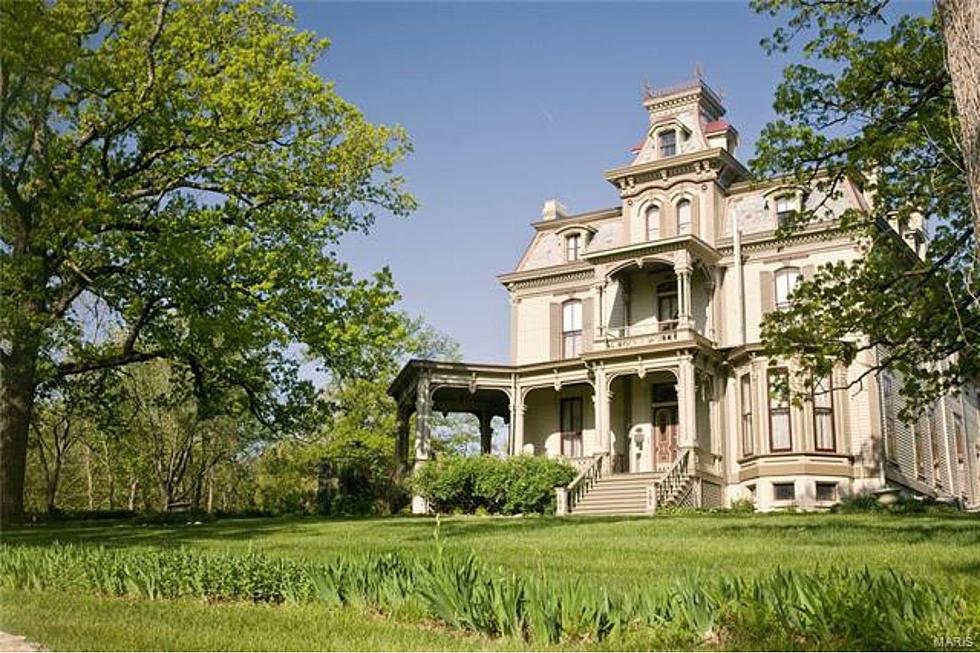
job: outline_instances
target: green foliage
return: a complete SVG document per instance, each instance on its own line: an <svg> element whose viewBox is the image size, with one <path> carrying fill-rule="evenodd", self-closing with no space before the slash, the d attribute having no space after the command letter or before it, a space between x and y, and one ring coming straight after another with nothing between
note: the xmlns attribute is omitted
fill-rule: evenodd
<svg viewBox="0 0 980 653"><path fill-rule="evenodd" d="M889 500L872 493L857 493L843 496L839 502L831 508L831 512L847 514L866 513L919 514L941 512L955 512L959 510L954 504L942 503L930 498L920 498L903 491Z"/></svg>
<svg viewBox="0 0 980 653"><path fill-rule="evenodd" d="M649 639L686 647L713 642L724 648L799 649L929 649L936 635L955 632L965 637L976 633L966 602L958 597L893 572L883 574L835 569L800 573L780 570L749 580L736 576L687 579L666 592L638 584L616 594L578 578L557 580L492 571L473 556L449 556L438 541L435 557L428 559L409 559L394 555L345 555L331 562L318 563L271 559L257 554L197 554L184 549L128 551L72 546L0 548L0 588L20 590L60 590L154 600L175 598L360 607L406 616L435 618L451 627L541 645L625 641L641 632Z"/></svg>
<svg viewBox="0 0 980 653"><path fill-rule="evenodd" d="M118 3L96 0L92 2L17 2L0 4L0 67L3 71L0 208L0 339L4 344L0 387L6 404L24 407L0 423L5 448L2 505L5 516L21 513L30 408L38 392L75 375L162 358L179 362L190 371L203 417L215 395L239 389L248 408L265 424L295 433L313 422L314 387L301 377L297 343L320 370L335 378L367 378L388 372L407 330L402 316L392 309L398 298L389 269L358 279L337 251L344 234L369 231L379 210L403 216L417 205L393 169L412 150L404 129L371 124L315 70L329 43L294 27L294 11L277 0Z"/></svg>
<svg viewBox="0 0 980 653"><path fill-rule="evenodd" d="M323 448L292 442L281 442L266 448L256 461L255 484L255 504L258 509L277 514L310 514L318 512L320 508L317 501L318 481L318 466L323 458Z"/></svg>
<svg viewBox="0 0 980 653"><path fill-rule="evenodd" d="M797 287L792 308L769 313L762 328L768 354L798 360L801 379L827 375L835 362L851 363L864 349L873 349L881 358L870 370L886 368L899 372L909 414L980 373L980 354L975 345L980 335L980 277L977 273L969 188L958 138L960 131L941 30L936 17L891 16L887 1L805 2L798 0L754 0L756 11L789 17L763 45L770 52L786 52L800 38L805 62L786 67L773 104L779 118L763 129L751 167L759 177L780 176L813 201L780 231L786 236L827 215L829 202L846 194L851 182L870 200L867 208L847 210L840 216L842 227L861 239L863 259L821 266L814 278ZM921 261L887 223L907 225L921 215L931 220L929 249Z"/></svg>
<svg viewBox="0 0 980 653"><path fill-rule="evenodd" d="M729 511L735 513L754 513L756 509L755 502L749 498L743 498L732 501L731 503Z"/></svg>
<svg viewBox="0 0 980 653"><path fill-rule="evenodd" d="M412 489L419 495L427 499L434 510L443 513L457 511L470 514L481 508L489 513L513 514L526 513L553 513L555 509L555 487L566 485L577 475L575 469L564 461L542 457L526 456L515 456L503 459L490 456L463 457L447 456L424 464L411 478Z"/></svg>

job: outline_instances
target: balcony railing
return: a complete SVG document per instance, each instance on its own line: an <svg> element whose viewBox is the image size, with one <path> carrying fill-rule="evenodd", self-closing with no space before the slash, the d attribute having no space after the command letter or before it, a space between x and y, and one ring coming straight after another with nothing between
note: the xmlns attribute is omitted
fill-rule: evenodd
<svg viewBox="0 0 980 653"><path fill-rule="evenodd" d="M685 326L680 326L677 321L666 321L653 325L633 325L621 327L605 327L597 332L594 346L598 349L616 349L664 343L691 338L693 331Z"/></svg>

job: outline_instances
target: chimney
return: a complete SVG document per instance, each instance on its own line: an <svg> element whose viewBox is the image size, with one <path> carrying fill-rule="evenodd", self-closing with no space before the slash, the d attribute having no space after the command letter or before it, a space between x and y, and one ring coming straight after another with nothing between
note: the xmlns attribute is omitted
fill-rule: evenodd
<svg viewBox="0 0 980 653"><path fill-rule="evenodd" d="M558 199L552 199L545 202L541 214L542 220L551 220L560 219L568 216L568 210Z"/></svg>

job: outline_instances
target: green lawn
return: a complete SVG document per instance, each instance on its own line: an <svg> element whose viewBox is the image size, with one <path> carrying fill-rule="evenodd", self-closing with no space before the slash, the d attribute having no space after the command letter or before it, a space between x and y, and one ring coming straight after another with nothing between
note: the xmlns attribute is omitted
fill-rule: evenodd
<svg viewBox="0 0 980 653"><path fill-rule="evenodd" d="M693 574L757 575L779 566L803 570L831 565L900 571L966 597L980 596L980 519L974 515L860 515L782 514L778 515L703 515L658 517L654 519L454 518L441 521L441 534L448 549L475 553L486 562L524 573L566 577L579 576L608 587L663 586ZM442 649L506 647L504 642L465 636L430 624L403 623L348 609L332 611L313 607L265 607L184 602L151 602L11 591L1 594L0 626L53 648L166 649L230 648L235 649ZM253 549L269 555L324 560L348 551L394 551L423 556L433 551L434 518L338 519L284 519L226 520L211 524L157 527L112 523L57 523L7 530L2 535L3 543L41 546L57 541L121 547L161 547L184 546L223 550Z"/></svg>

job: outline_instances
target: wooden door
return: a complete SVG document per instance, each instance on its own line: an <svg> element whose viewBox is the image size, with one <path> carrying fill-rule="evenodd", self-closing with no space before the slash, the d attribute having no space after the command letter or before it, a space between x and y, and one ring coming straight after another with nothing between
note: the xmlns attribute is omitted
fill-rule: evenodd
<svg viewBox="0 0 980 653"><path fill-rule="evenodd" d="M656 471L666 471L676 458L678 446L677 438L678 410L676 406L657 407L654 412L653 428L654 432L654 462Z"/></svg>

